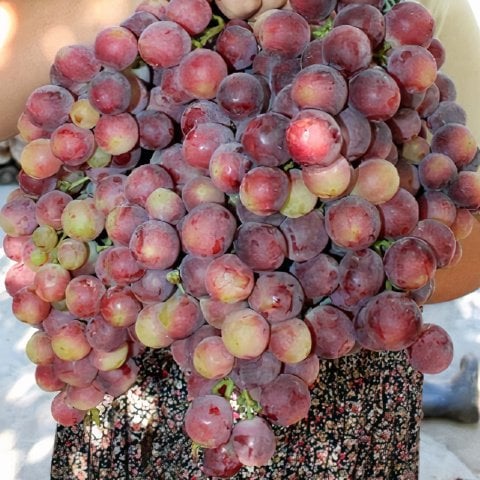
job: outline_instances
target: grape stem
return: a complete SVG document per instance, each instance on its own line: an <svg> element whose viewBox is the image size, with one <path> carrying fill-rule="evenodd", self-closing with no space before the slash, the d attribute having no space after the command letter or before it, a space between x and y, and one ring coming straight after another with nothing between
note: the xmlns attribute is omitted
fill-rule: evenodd
<svg viewBox="0 0 480 480"><path fill-rule="evenodd" d="M113 243L110 239L106 239L103 245L95 244L95 250L98 254L99 253L109 248L113 245Z"/></svg>
<svg viewBox="0 0 480 480"><path fill-rule="evenodd" d="M237 401L242 412L248 419L252 419L261 411L261 407L260 403L253 399L248 391L249 390L244 389L241 394L238 398Z"/></svg>
<svg viewBox="0 0 480 480"><path fill-rule="evenodd" d="M94 407L89 410L87 416L85 417L85 421L90 424L95 424L96 426L100 426L100 412L98 408Z"/></svg>
<svg viewBox="0 0 480 480"><path fill-rule="evenodd" d="M167 281L177 286L184 295L185 291L182 284L180 273L178 269L169 272L166 276Z"/></svg>
<svg viewBox="0 0 480 480"><path fill-rule="evenodd" d="M261 406L260 403L253 399L247 389L244 389L236 399L240 411L246 418L251 419L255 417L261 410ZM212 389L212 393L223 396L226 399L230 401L235 388L235 382L229 377L225 377L217 382Z"/></svg>
<svg viewBox="0 0 480 480"><path fill-rule="evenodd" d="M383 239L375 242L373 245L374 250L380 255L383 256L383 255L387 249L391 246L393 242L392 240Z"/></svg>
<svg viewBox="0 0 480 480"><path fill-rule="evenodd" d="M236 207L238 203L239 199L239 194L230 194L228 197L228 202L232 207Z"/></svg>
<svg viewBox="0 0 480 480"><path fill-rule="evenodd" d="M226 377L215 384L212 389L213 394L222 395L225 399L230 400L233 393L235 387L235 383L230 377Z"/></svg>
<svg viewBox="0 0 480 480"><path fill-rule="evenodd" d="M88 176L85 176L73 182L70 182L62 180L58 182L58 187L61 191L66 192L74 190L76 188L81 185L91 180Z"/></svg>
<svg viewBox="0 0 480 480"><path fill-rule="evenodd" d="M292 159L283 165L282 169L286 172L287 172L292 169L295 168L295 164Z"/></svg>
<svg viewBox="0 0 480 480"><path fill-rule="evenodd" d="M385 290L392 291L394 290L392 283L391 284L390 280L386 280L385 285Z"/></svg>
<svg viewBox="0 0 480 480"><path fill-rule="evenodd" d="M319 39L323 38L332 30L333 26L333 18L329 17L322 25L313 27L312 30L312 35L315 39Z"/></svg>
<svg viewBox="0 0 480 480"><path fill-rule="evenodd" d="M213 19L216 23L213 27L208 28L203 32L199 38L192 38L192 43L193 47L198 48L203 48L209 41L220 33L224 29L225 25L223 18L217 15L213 15Z"/></svg>
<svg viewBox="0 0 480 480"><path fill-rule="evenodd" d="M199 444L195 442L192 442L192 457L194 461L198 461L199 459L200 452L202 448L203 447Z"/></svg>
<svg viewBox="0 0 480 480"><path fill-rule="evenodd" d="M399 3L399 0L386 0L384 1L383 12L384 14L390 10L398 3Z"/></svg>
<svg viewBox="0 0 480 480"><path fill-rule="evenodd" d="M319 305L331 305L333 303L331 299L328 297L326 297L322 299L319 303Z"/></svg>
<svg viewBox="0 0 480 480"><path fill-rule="evenodd" d="M392 47L391 46L388 42L383 42L383 43L379 49L373 54L374 58L377 62L378 65L385 67L387 63L387 59L388 53Z"/></svg>

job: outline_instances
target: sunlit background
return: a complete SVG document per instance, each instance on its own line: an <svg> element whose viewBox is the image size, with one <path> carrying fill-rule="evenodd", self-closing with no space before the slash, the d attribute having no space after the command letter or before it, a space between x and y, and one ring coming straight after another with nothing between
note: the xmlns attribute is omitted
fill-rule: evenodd
<svg viewBox="0 0 480 480"><path fill-rule="evenodd" d="M476 20L477 24L480 24L480 4L479 0L468 0L468 1L473 12ZM455 0L451 0L453 1Z"/></svg>

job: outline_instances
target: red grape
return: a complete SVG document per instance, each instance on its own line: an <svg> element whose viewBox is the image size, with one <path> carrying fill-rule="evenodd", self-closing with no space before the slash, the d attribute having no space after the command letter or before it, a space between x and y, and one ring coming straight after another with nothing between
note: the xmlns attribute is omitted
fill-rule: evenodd
<svg viewBox="0 0 480 480"><path fill-rule="evenodd" d="M349 80L349 90L348 105L361 112L367 119L374 121L386 120L392 117L396 112L400 104L400 90L394 79L385 71L379 67L370 67L358 73Z"/></svg>
<svg viewBox="0 0 480 480"><path fill-rule="evenodd" d="M65 291L70 281L71 277L70 272L61 265L53 263L47 263L39 268L35 275L33 285L35 289L35 293L42 299L47 302L53 303L61 301L65 298Z"/></svg>
<svg viewBox="0 0 480 480"><path fill-rule="evenodd" d="M380 45L384 38L385 32L385 19L380 10L372 5L367 3L353 3L339 10L334 19L334 26L345 25L350 25L361 29L368 37L374 49Z"/></svg>
<svg viewBox="0 0 480 480"><path fill-rule="evenodd" d="M376 241L380 233L381 223L379 214L373 204L363 198L356 196L348 196L332 202L327 208L325 218L325 228L330 238L338 245L347 249L358 250L368 247Z"/></svg>
<svg viewBox="0 0 480 480"><path fill-rule="evenodd" d="M399 188L396 194L389 200L378 205L377 206L381 216L382 224L382 229L381 234L387 238L396 238L409 235L415 227L419 219L419 207L415 197L409 192L403 188Z"/></svg>
<svg viewBox="0 0 480 480"><path fill-rule="evenodd" d="M252 419L245 419L236 423L233 429L231 438L234 450L238 458L243 465L254 466L260 466L265 465L270 461L274 454L276 446L275 436L271 428L263 418L257 416Z"/></svg>
<svg viewBox="0 0 480 480"><path fill-rule="evenodd" d="M257 53L257 42L253 33L248 29L238 25L228 25L221 33L217 39L216 44L216 51L221 54L228 66L237 71L250 67Z"/></svg>
<svg viewBox="0 0 480 480"><path fill-rule="evenodd" d="M52 401L51 408L51 413L56 422L64 426L73 426L79 423L85 418L86 412L82 410L77 409L68 405L66 398L66 391L61 391L56 395Z"/></svg>
<svg viewBox="0 0 480 480"><path fill-rule="evenodd" d="M171 177L166 169L160 165L152 164L146 164L133 169L126 179L125 188L125 197L130 202L144 207L148 197L152 192L158 188L173 188L173 183Z"/></svg>
<svg viewBox="0 0 480 480"><path fill-rule="evenodd" d="M96 73L98 73L101 67L100 63L91 47L84 45L79 45L67 45L60 48L56 53L53 65L56 67L57 71L70 80L81 83L90 81Z"/></svg>
<svg viewBox="0 0 480 480"><path fill-rule="evenodd" d="M101 113L115 115L126 111L130 104L131 98L131 86L126 76L119 72L106 70L103 70L95 75L89 84L88 98L92 106Z"/></svg>
<svg viewBox="0 0 480 480"><path fill-rule="evenodd" d="M203 48L199 48L184 56L181 60L179 66L179 78L181 85L185 91L193 97L199 99L210 99L215 97L220 84L229 72L226 64L221 55L213 51Z"/></svg>
<svg viewBox="0 0 480 480"><path fill-rule="evenodd" d="M165 269L170 267L176 262L180 249L180 241L176 230L168 223L157 220L150 220L141 224L135 229L129 242L129 248L140 266L145 268L160 269Z"/></svg>
<svg viewBox="0 0 480 480"><path fill-rule="evenodd" d="M370 65L372 58L372 46L369 38L365 32L355 26L346 24L336 26L328 33L324 39L323 46L323 55L325 62L344 74L347 77L366 68Z"/></svg>
<svg viewBox="0 0 480 480"><path fill-rule="evenodd" d="M259 313L271 323L277 323L298 316L302 310L304 301L304 294L301 286L298 280L292 275L286 272L273 272L269 273L263 273L258 276L253 289L248 299L249 304L252 309Z"/></svg>
<svg viewBox="0 0 480 480"><path fill-rule="evenodd" d="M424 324L421 332L418 338L408 349L409 357L410 362L415 369L425 374L436 374L441 372L447 368L451 363L453 359L453 343L449 334L440 326L433 324Z"/></svg>
<svg viewBox="0 0 480 480"><path fill-rule="evenodd" d="M210 159L209 166L209 174L212 181L218 189L227 194L234 194L239 192L241 182L244 176L252 165L251 158L244 152L241 144L236 142L229 142L221 145L214 151Z"/></svg>
<svg viewBox="0 0 480 480"><path fill-rule="evenodd" d="M268 384L272 381L281 373L282 366L286 367L288 366L283 364L271 351L267 350L258 357L253 359L237 359L234 370L231 375L235 377L235 381L243 388L254 389Z"/></svg>
<svg viewBox="0 0 480 480"><path fill-rule="evenodd" d="M432 16L426 8L420 4L412 1L405 1L394 5L385 15L385 24L386 28L385 35L385 40L394 46L399 45L420 45L426 47L430 44L433 36L434 26L434 20Z"/></svg>
<svg viewBox="0 0 480 480"><path fill-rule="evenodd" d="M121 113L117 115L103 115L97 123L94 129L95 140L100 148L113 155L120 155L126 153L131 150L136 146L139 137L138 130L138 126L133 116L128 113Z"/></svg>
<svg viewBox="0 0 480 480"><path fill-rule="evenodd" d="M336 115L341 111L345 104L347 99L347 85L342 75L333 67L326 65L312 65L302 69L295 77L291 86L291 96L295 103L301 108L317 108L323 110L332 115Z"/></svg>
<svg viewBox="0 0 480 480"><path fill-rule="evenodd" d="M130 66L135 60L138 54L137 45L137 40L134 34L129 30L121 26L112 26L104 29L97 34L94 43L94 48L95 56L105 67L109 67L116 70L121 71Z"/></svg>
<svg viewBox="0 0 480 480"><path fill-rule="evenodd" d="M201 256L209 256L216 257L226 253L232 243L236 227L236 221L232 214L223 206L213 203L205 203L199 205L191 210L184 218L179 226L180 239L184 250L188 253Z"/></svg>
<svg viewBox="0 0 480 480"><path fill-rule="evenodd" d="M286 241L279 229L272 225L254 222L248 222L242 224L238 229L234 243L235 250L240 259L255 271L262 271L275 270L281 266L287 253L287 248Z"/></svg>
<svg viewBox="0 0 480 480"><path fill-rule="evenodd" d="M427 242L419 238L413 237L405 237L395 241L387 250L384 257L384 263L386 275L394 287L405 290L413 290L421 288L427 284L434 276L437 266L437 261L434 252Z"/></svg>
<svg viewBox="0 0 480 480"><path fill-rule="evenodd" d="M290 270L300 282L304 291L306 297L313 300L332 294L338 285L338 262L331 256L321 253L316 256L311 258L304 262L294 262L291 267Z"/></svg>
<svg viewBox="0 0 480 480"><path fill-rule="evenodd" d="M185 415L185 427L187 435L196 443L207 448L216 448L223 444L229 439L232 428L233 420L233 413L228 401L218 395L206 395L198 397L192 401Z"/></svg>
<svg viewBox="0 0 480 480"><path fill-rule="evenodd" d="M428 218L420 220L415 228L411 233L411 235L425 240L431 247L435 255L437 262L437 266L440 268L448 266L452 259L455 252L455 238L450 228L442 222L432 218Z"/></svg>
<svg viewBox="0 0 480 480"><path fill-rule="evenodd" d="M73 124L64 124L53 131L50 140L50 146L53 154L67 165L73 166L77 166L81 165L85 162L93 155L95 148L94 135L90 130L79 127Z"/></svg>
<svg viewBox="0 0 480 480"><path fill-rule="evenodd" d="M310 21L317 22L315 21L323 20L331 14L335 7L335 0L290 0L290 4L292 9Z"/></svg>
<svg viewBox="0 0 480 480"><path fill-rule="evenodd" d="M46 85L37 88L31 93L26 102L25 113L30 121L36 126L48 131L52 131L59 126L67 121L69 117L69 112L74 102L74 97L68 90L62 87L54 85Z"/></svg>
<svg viewBox="0 0 480 480"><path fill-rule="evenodd" d="M230 142L234 140L234 136L231 129L221 124L210 122L200 123L193 126L185 136L182 149L183 157L187 164L196 168L208 171L211 157L215 150L222 144Z"/></svg>
<svg viewBox="0 0 480 480"><path fill-rule="evenodd" d="M193 364L195 369L199 374L208 379L219 379L228 376L234 365L235 357L227 351L222 340L219 336L213 336L202 339L195 348L193 355Z"/></svg>
<svg viewBox="0 0 480 480"><path fill-rule="evenodd" d="M239 190L240 200L243 205L250 211L259 216L267 216L277 212L281 209L287 199L289 182L288 176L280 169L276 167L259 166L252 169L244 175L241 181Z"/></svg>
<svg viewBox="0 0 480 480"><path fill-rule="evenodd" d="M46 179L58 173L62 165L62 161L53 154L51 147L51 140L47 139L39 138L27 144L22 151L20 159L20 164L22 169L26 174L35 179Z"/></svg>
<svg viewBox="0 0 480 480"><path fill-rule="evenodd" d="M312 352L307 358L300 362L292 364L286 364L284 369L284 373L296 375L300 378L310 387L316 382L319 372L320 368L320 364L319 359L317 355Z"/></svg>
<svg viewBox="0 0 480 480"><path fill-rule="evenodd" d="M303 166L314 165L327 166L334 162L340 153L342 142L342 137L340 128L332 116L327 113L320 110L310 109L304 109L292 118L286 132L286 141L287 147L292 157L295 161Z"/></svg>
<svg viewBox="0 0 480 480"><path fill-rule="evenodd" d="M145 28L152 23L158 21L158 18L153 14L146 11L140 10L134 12L119 25L124 27L131 31L137 37L139 37Z"/></svg>
<svg viewBox="0 0 480 480"><path fill-rule="evenodd" d="M228 351L237 358L250 359L257 357L263 353L267 348L270 335L270 328L268 323L260 314L249 308L232 311L226 317L221 328L223 342Z"/></svg>
<svg viewBox="0 0 480 480"><path fill-rule="evenodd" d="M273 112L258 115L256 118L249 120L241 136L241 141L246 153L250 155L256 164L270 167L279 166L287 162L289 157L288 153L285 148L285 134L289 121L287 117Z"/></svg>
<svg viewBox="0 0 480 480"><path fill-rule="evenodd" d="M306 323L302 319L294 318L273 324L272 324L269 345L269 349L278 359L287 364L294 364L304 360L310 353L312 346L312 340L310 332Z"/></svg>
<svg viewBox="0 0 480 480"><path fill-rule="evenodd" d="M288 426L294 424L307 417L311 402L310 393L308 387L305 382L295 375L287 374L280 374L277 378L262 389L260 402L263 408L264 415L277 425Z"/></svg>
<svg viewBox="0 0 480 480"><path fill-rule="evenodd" d="M182 26L191 35L195 35L200 33L209 25L212 15L212 11L209 2L206 0L170 0L170 1L165 8L165 18Z"/></svg>
<svg viewBox="0 0 480 480"><path fill-rule="evenodd" d="M274 11L265 18L261 23L258 34L258 41L264 51L289 57L293 57L301 53L310 40L310 29L306 20L299 14L292 11L282 10Z"/></svg>
<svg viewBox="0 0 480 480"><path fill-rule="evenodd" d="M212 257L201 257L189 254L186 254L181 261L178 270L182 287L185 292L198 298L208 295L208 291L206 285L206 272L208 267L212 261Z"/></svg>
<svg viewBox="0 0 480 480"><path fill-rule="evenodd" d="M203 463L203 471L206 475L223 478L230 477L238 473L243 465L238 458L233 446L233 441L232 439L227 442L215 448L208 448L204 450Z"/></svg>
<svg viewBox="0 0 480 480"><path fill-rule="evenodd" d="M289 259L299 263L310 259L322 252L327 245L329 239L324 226L324 218L318 209L297 218L286 218L280 225L280 229L285 237L287 244L288 251L287 255Z"/></svg>
<svg viewBox="0 0 480 480"><path fill-rule="evenodd" d="M431 141L431 148L432 152L446 155L452 159L457 168L461 168L469 164L473 159L478 149L476 141L471 131L465 125L453 123L448 123L435 131Z"/></svg>
<svg viewBox="0 0 480 480"><path fill-rule="evenodd" d="M12 200L3 205L0 211L0 226L6 234L16 237L27 235L31 235L37 227L36 210L36 206L34 201L27 197L19 197Z"/></svg>
<svg viewBox="0 0 480 480"><path fill-rule="evenodd" d="M225 77L220 84L216 96L219 104L231 119L236 121L257 115L262 110L264 99L264 91L261 83L256 77L246 73L240 72L235 72Z"/></svg>
<svg viewBox="0 0 480 480"><path fill-rule="evenodd" d="M360 311L355 320L355 326L358 341L366 348L376 350L386 350L399 351L412 345L419 337L422 327L422 316L418 304L403 293L386 290L371 298L364 308Z"/></svg>
<svg viewBox="0 0 480 480"><path fill-rule="evenodd" d="M418 45L403 45L393 49L388 58L387 70L391 76L395 78L402 87L409 93L418 93L425 92L435 81L437 74L437 66L434 58L426 48Z"/></svg>
<svg viewBox="0 0 480 480"><path fill-rule="evenodd" d="M341 129L343 138L343 143L341 153L344 157L350 161L353 161L365 155L372 142L372 128L369 121L365 117L355 110L349 107L346 107L335 117ZM368 158L363 159L368 160Z"/></svg>
<svg viewBox="0 0 480 480"><path fill-rule="evenodd" d="M332 359L341 357L351 352L356 342L356 337L353 324L350 318L340 309L332 305L320 305L306 312L305 318L305 322L311 333L313 346L313 350L318 357L328 359Z"/></svg>
<svg viewBox="0 0 480 480"><path fill-rule="evenodd" d="M234 254L225 254L213 260L206 269L205 274L205 289L212 299L221 301L225 303L235 303L247 299L251 293L254 286L254 276L253 271Z"/></svg>
<svg viewBox="0 0 480 480"><path fill-rule="evenodd" d="M189 179L182 188L181 193L181 198L184 208L188 211L203 203L217 203L223 205L225 202L225 195L214 183L210 177L202 175Z"/></svg>

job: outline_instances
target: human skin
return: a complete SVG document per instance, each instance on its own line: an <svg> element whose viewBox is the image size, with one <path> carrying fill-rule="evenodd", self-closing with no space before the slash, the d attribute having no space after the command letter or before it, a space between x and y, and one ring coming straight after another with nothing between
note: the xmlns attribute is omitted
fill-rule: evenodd
<svg viewBox="0 0 480 480"><path fill-rule="evenodd" d="M39 2L28 0L14 0L10 1L0 1L0 105L2 105L2 115L0 125L0 140L11 137L17 132L16 123L28 96L37 87L48 83L50 66L60 46L75 44L92 44L97 33L104 27L117 25L131 14L139 2L132 0L77 0L73 2L62 0L43 0Z"/></svg>
<svg viewBox="0 0 480 480"><path fill-rule="evenodd" d="M466 0L421 0L420 2L431 12L435 19L436 25L435 35L441 40L446 49L446 60L441 70L452 78L455 84L457 93L457 102L465 109L467 116L467 125L480 145L480 102L478 96L478 80L480 73L480 62L478 51L480 40L480 26L472 9L473 2ZM435 290L428 303L444 302L463 296L476 290L480 287L480 223L475 222L473 231L466 239L461 241L463 252L462 259L455 267L445 268L438 271L435 278Z"/></svg>
<svg viewBox="0 0 480 480"><path fill-rule="evenodd" d="M28 96L33 89L48 82L50 66L58 49L65 45L77 43L91 44L97 34L103 27L117 25L131 14L140 2L136 0L79 0L72 2L57 0L43 0L39 2L27 0L0 1L0 103L2 110L0 126L0 141L16 134L16 123ZM480 30L475 21L467 0L421 0L423 4L432 12L437 21L436 34L447 48L447 60L442 70L454 80L458 93L458 101L467 112L469 127L480 143L480 110L476 84L480 69L478 57L478 47L480 40ZM435 291L429 302L434 303L451 300L472 292L480 287L480 225L476 221L472 234L466 239L461 241L463 252L462 260L455 266L440 270L437 275ZM458 28L457 18L461 18L462 28ZM467 29L464 22L471 22ZM33 9L34 4L42 7Z"/></svg>

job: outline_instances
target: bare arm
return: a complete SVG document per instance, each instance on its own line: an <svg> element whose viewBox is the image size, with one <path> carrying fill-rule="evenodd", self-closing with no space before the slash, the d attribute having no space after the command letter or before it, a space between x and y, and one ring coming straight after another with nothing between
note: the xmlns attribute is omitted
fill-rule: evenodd
<svg viewBox="0 0 480 480"><path fill-rule="evenodd" d="M444 268L437 271L435 280L436 284L435 291L432 297L430 298L429 303L435 303L449 301L461 297L478 289L480 285L480 223L476 221L472 232L466 239L461 241L463 252L462 258L456 266Z"/></svg>
<svg viewBox="0 0 480 480"><path fill-rule="evenodd" d="M480 59L479 54L480 28L471 5L477 3L466 0L458 0L454 2L449 0L420 0L432 13L436 21L436 34L446 48L446 62L441 69L454 80L457 91L457 101L465 110L467 114L467 125L475 136L480 143L480 100L478 96L478 78L480 74ZM439 270L436 276L436 289L429 303L443 302L455 299L477 290L480 286L480 224L476 221L471 236L461 242L463 253L462 259L456 266Z"/></svg>
<svg viewBox="0 0 480 480"><path fill-rule="evenodd" d="M138 2L133 0L79 0L72 2L57 0L44 0L37 2L26 0L13 0L9 1L0 1L0 102L2 113L0 124L0 140L10 137L16 133L16 123L25 103L26 99L33 89L49 81L49 69L56 53L61 46L79 43L91 44L99 31L105 26L117 25L131 14Z"/></svg>
<svg viewBox="0 0 480 480"><path fill-rule="evenodd" d="M480 143L480 101L478 97L478 79L480 75L480 58L479 54L480 36L480 7L477 0L419 0L434 16L436 23L435 35L441 40L446 50L446 61L441 70L452 78L455 83L457 92L457 101L465 110L467 114L467 124L478 142Z"/></svg>

